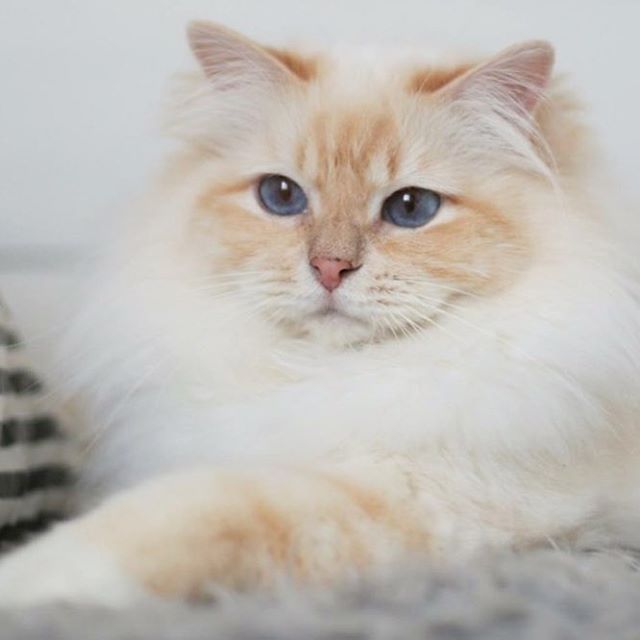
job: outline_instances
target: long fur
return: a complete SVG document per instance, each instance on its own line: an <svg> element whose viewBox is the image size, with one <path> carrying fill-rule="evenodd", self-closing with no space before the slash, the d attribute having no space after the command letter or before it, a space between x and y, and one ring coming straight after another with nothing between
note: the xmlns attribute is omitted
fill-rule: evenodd
<svg viewBox="0 0 640 640"><path fill-rule="evenodd" d="M85 505L160 476L159 482L116 498L70 527L117 557L148 589L187 596L208 580L251 585L246 557L260 558L259 583L265 582L265 549L254 547L256 530L281 541L287 530L295 556L325 552L327 565L299 571L307 577L333 575L338 566L378 561L418 550L445 555L504 545L517 548L554 542L583 546L637 543L640 316L638 270L632 258L637 223L628 209L615 203L575 99L560 80L549 80L551 52L544 42L521 46L483 65L467 67L439 88L424 90L438 66L430 62L419 91L409 89L411 76L427 67L419 59L378 57L365 66L358 57L302 56L267 51L221 28L197 25L190 36L204 70L183 79L174 100L168 129L184 143L151 189L74 335L70 390L86 399L90 433L83 489ZM304 184L320 183L307 226L268 216L256 204L252 188L235 184L264 173L284 173ZM415 183L447 195L448 203L432 226L414 232L373 227L384 194ZM362 270L347 279L336 297L343 315L316 315L322 293L307 264L307 247L356 252L366 242ZM240 577L206 546L205 574L195 577L193 540L229 520L229 498L242 514L243 573ZM118 538L108 533L121 514L139 512L140 528ZM180 550L140 560L145 539ZM173 480L167 473L198 468L207 470ZM169 528L157 522L157 509L173 515ZM349 508L326 477L351 495ZM410 533L398 526L400 518L414 527ZM265 508L279 524L265 524ZM323 538L327 521L336 529Z"/></svg>

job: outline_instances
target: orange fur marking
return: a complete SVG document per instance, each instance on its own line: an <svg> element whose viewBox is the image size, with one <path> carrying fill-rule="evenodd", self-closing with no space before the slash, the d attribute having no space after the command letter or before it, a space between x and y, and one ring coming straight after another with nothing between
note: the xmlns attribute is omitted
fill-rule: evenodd
<svg viewBox="0 0 640 640"><path fill-rule="evenodd" d="M385 529L398 533L406 550L425 551L431 547L431 539L427 532L415 522L405 510L397 505L392 505L377 494L351 481L333 474L326 474L324 478L347 496L352 503L358 507L370 519L381 524Z"/></svg>
<svg viewBox="0 0 640 640"><path fill-rule="evenodd" d="M139 507L155 497L133 492L86 517L83 522L83 533L93 543L112 550L124 568L157 594L198 599L206 595L206 586L211 582L241 589L250 586L268 587L277 575L284 572L299 581L319 583L334 580L350 570L375 562L382 549L387 556L389 549L423 551L429 549L430 539L414 523L404 507L392 505L374 493L334 474L294 472L292 477L279 477L272 483L224 472L215 472L203 479L197 475L193 485L178 483L167 496L166 484L161 486L159 497L164 496L164 504L140 514ZM381 536L389 540L381 546Z"/></svg>
<svg viewBox="0 0 640 640"><path fill-rule="evenodd" d="M409 79L407 85L409 92L426 93L432 93L437 91L445 86L471 69L473 65L468 63L449 67L440 68L434 67L426 68L422 68L414 72Z"/></svg>
<svg viewBox="0 0 640 640"><path fill-rule="evenodd" d="M319 59L308 56L304 56L289 50L269 47L264 47L266 51L278 60L302 81L308 82L314 79L318 76L320 65Z"/></svg>
<svg viewBox="0 0 640 640"><path fill-rule="evenodd" d="M470 291L487 293L501 288L525 266L530 250L518 226L509 218L499 212L495 206L468 198L453 201L448 205L458 208L458 217L447 223L422 228L415 231L408 237L404 234L387 235L374 240L382 251L406 269L411 268L445 281L466 287Z"/></svg>

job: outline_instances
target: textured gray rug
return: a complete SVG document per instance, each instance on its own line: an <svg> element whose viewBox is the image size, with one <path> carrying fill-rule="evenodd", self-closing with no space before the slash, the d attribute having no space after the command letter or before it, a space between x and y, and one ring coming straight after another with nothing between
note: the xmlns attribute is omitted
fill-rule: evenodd
<svg viewBox="0 0 640 640"><path fill-rule="evenodd" d="M534 640L640 640L640 576L630 558L619 555L574 555L558 551L541 551L518 556L506 555L485 559L475 566L439 568L424 565L399 568L385 575L371 577L333 591L303 592L282 587L274 597L223 594L214 605L190 606L156 602L120 613L85 608L63 607L23 611L5 611L0 614L0 638L15 640L205 640L218 639L241 640L405 640Z"/></svg>

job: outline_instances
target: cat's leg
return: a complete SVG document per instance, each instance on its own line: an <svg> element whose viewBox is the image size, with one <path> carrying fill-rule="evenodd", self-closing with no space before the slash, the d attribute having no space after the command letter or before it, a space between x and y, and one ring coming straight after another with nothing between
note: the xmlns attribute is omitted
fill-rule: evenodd
<svg viewBox="0 0 640 640"><path fill-rule="evenodd" d="M378 466L346 470L266 470L262 472L205 471L164 478L116 496L84 517L60 526L39 540L7 557L0 565L0 606L57 600L93 602L116 606L153 594L170 597L200 598L213 583L236 588L267 586L282 572L300 581L327 581L370 564L383 562L410 551L429 551L431 540L427 519L418 507L403 475Z"/></svg>
<svg viewBox="0 0 640 640"><path fill-rule="evenodd" d="M105 553L83 535L83 520L77 520L57 527L49 533L4 557L0 564L0 608L37 605L52 602L74 602L113 607L121 607L149 598L148 593L135 576L127 574L126 569L118 562L116 549Z"/></svg>

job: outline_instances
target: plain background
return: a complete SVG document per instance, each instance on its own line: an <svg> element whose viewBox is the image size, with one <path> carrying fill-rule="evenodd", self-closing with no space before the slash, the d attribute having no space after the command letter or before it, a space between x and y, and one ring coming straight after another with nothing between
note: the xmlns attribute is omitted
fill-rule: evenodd
<svg viewBox="0 0 640 640"><path fill-rule="evenodd" d="M184 25L192 18L216 20L271 44L305 42L397 43L493 52L509 44L529 38L547 38L557 47L558 70L571 72L575 84L590 107L591 119L599 133L613 170L620 178L620 187L635 196L640 194L636 171L640 134L636 119L640 104L639 43L640 0L397 0L381 2L373 0L270 0L266 1L172 0L0 0L0 288L36 349L42 351L64 321L77 280L86 272L85 263L100 250L128 200L144 188L145 179L157 164L165 144L157 132L157 109L170 74L191 64L184 36Z"/></svg>

